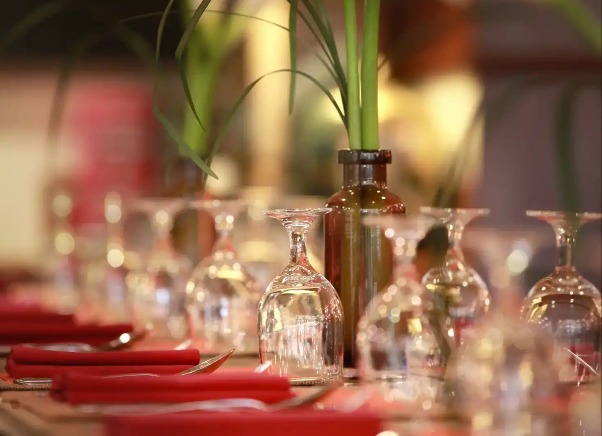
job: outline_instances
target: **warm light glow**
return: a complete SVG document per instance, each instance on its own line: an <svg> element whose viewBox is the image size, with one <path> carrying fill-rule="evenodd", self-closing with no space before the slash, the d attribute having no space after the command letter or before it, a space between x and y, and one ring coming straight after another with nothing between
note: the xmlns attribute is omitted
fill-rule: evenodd
<svg viewBox="0 0 602 436"><path fill-rule="evenodd" d="M59 217L66 217L71 211L73 206L71 197L65 194L59 194L54 197L52 205L54 213Z"/></svg>
<svg viewBox="0 0 602 436"><path fill-rule="evenodd" d="M108 250L107 255L107 261L111 267L116 268L120 267L124 264L125 258L124 254L122 250L118 248L113 248Z"/></svg>
<svg viewBox="0 0 602 436"><path fill-rule="evenodd" d="M529 262L529 258L528 254L524 251L520 249L516 249L509 255L506 261L506 266L508 270L511 274L517 275L523 272L527 267Z"/></svg>
<svg viewBox="0 0 602 436"><path fill-rule="evenodd" d="M55 237L55 247L57 251L61 254L66 255L72 253L75 247L75 241L73 236L68 232L59 232Z"/></svg>
<svg viewBox="0 0 602 436"><path fill-rule="evenodd" d="M273 75L259 83L247 97L246 104L247 110L245 114L248 144L254 162L261 162L261 165L252 165L248 184L260 186L280 186L284 178L283 163L289 139L288 88L291 75L282 73ZM288 33L274 26L252 20L248 24L245 46L245 81L249 83L266 74L273 71L290 68L290 62ZM276 0L265 0L256 15L268 20L288 27L289 7L287 3Z"/></svg>

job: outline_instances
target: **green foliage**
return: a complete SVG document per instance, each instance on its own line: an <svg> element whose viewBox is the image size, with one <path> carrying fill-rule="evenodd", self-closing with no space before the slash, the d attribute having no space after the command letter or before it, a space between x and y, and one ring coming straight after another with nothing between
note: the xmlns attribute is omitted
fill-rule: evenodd
<svg viewBox="0 0 602 436"><path fill-rule="evenodd" d="M602 57L602 28L600 19L595 17L580 0L541 0L555 9L567 19L581 36L594 50L598 57Z"/></svg>

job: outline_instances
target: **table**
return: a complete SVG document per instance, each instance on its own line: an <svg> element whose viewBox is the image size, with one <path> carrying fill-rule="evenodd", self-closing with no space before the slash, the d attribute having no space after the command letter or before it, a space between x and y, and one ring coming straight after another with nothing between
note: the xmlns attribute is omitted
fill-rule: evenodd
<svg viewBox="0 0 602 436"><path fill-rule="evenodd" d="M98 436L102 435L102 418L79 413L66 404L56 402L48 398L45 391L0 391L0 436L15 436ZM408 435L409 424L407 420L392 420L384 422L384 427L393 433L384 433L383 436ZM249 368L258 365L258 358L231 358L224 364L223 368ZM438 430L449 433L463 430L461 425L447 421L441 421L432 424L430 430ZM300 395L306 395L319 388L311 387L295 387L295 391ZM341 388L342 392L338 392L339 395L347 393L352 394L358 390L359 386L346 386ZM4 367L4 362L0 361L0 366Z"/></svg>

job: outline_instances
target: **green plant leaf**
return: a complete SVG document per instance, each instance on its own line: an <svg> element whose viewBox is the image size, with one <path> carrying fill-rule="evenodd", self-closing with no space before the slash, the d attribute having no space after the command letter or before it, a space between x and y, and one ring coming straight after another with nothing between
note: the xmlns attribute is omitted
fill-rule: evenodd
<svg viewBox="0 0 602 436"><path fill-rule="evenodd" d="M184 64L182 58L187 45L194 32L198 22L209 5L212 0L202 0L189 21L179 42L175 52L175 58L177 62L180 78L188 104L194 115L198 123L200 124L204 131L206 131L196 109L190 90Z"/></svg>
<svg viewBox="0 0 602 436"><path fill-rule="evenodd" d="M178 145L183 154L190 157L194 153L194 162L204 171L207 169L215 152L209 150L207 158L203 161L183 139L166 116L161 112L159 107L155 101L154 110L159 121L163 126L168 134ZM277 23L247 14L206 9L204 13L214 13L255 20L261 22L274 26L290 33L290 29ZM123 23L160 15L164 20L170 14L175 13L166 8L166 11L147 13L124 18L120 21ZM339 108L336 100L324 86L320 85L322 90L326 92L329 98L334 105L345 126L347 126L346 115ZM332 77L337 81L337 76L329 65L329 61L323 58L319 53L314 53L327 70ZM296 32L292 34L293 38L305 46L310 47L308 43L299 39ZM226 120L225 124L229 125L240 103L231 114L230 119ZM160 49L156 54L156 60L158 65L160 57ZM160 47L160 38L158 38L157 47ZM320 83L316 79L312 77L316 84ZM211 171L209 175L215 177ZM157 66L157 73L160 68ZM292 72L292 69L286 71ZM218 143L217 139L214 144ZM159 28L163 28L164 24Z"/></svg>
<svg viewBox="0 0 602 436"><path fill-rule="evenodd" d="M158 66L160 62L160 56L163 37L164 29L167 22L167 18L171 12L175 0L169 0L169 1L164 11L160 13L161 15L160 21L158 26L156 42L155 53L155 61ZM120 20L121 24L132 20Z"/></svg>
<svg viewBox="0 0 602 436"><path fill-rule="evenodd" d="M329 61L334 63L334 61L331 57L331 53L327 48L319 32L315 28L312 22L305 14L302 10L298 8L297 12L299 17L304 23L320 47L323 52L329 59ZM291 0L287 0L290 5Z"/></svg>
<svg viewBox="0 0 602 436"><path fill-rule="evenodd" d="M360 82L358 69L359 65L358 56L356 9L355 0L344 0L344 4L347 68L347 92L348 104L347 108L348 122L349 149L358 150L362 148L362 135L360 93Z"/></svg>
<svg viewBox="0 0 602 436"><path fill-rule="evenodd" d="M599 18L591 11L579 0L547 0L545 1L566 17L583 39L588 42L598 57L602 57L602 26Z"/></svg>
<svg viewBox="0 0 602 436"><path fill-rule="evenodd" d="M336 45L334 46L335 52L333 53L332 51L325 43L322 31L323 29L320 23L313 21L313 17L308 17L302 9L298 8L298 16L303 22L313 36L322 51L332 66L333 73L329 71L333 77L341 93L343 111L346 112L347 108L347 87L345 74L336 50ZM300 0L306 9L306 0ZM292 0L286 0L290 3ZM318 26L318 30L315 28Z"/></svg>
<svg viewBox="0 0 602 436"><path fill-rule="evenodd" d="M14 26L8 29L0 40L0 53L7 49L14 42L47 19L58 14L66 9L74 0L60 0L58 1L46 2L31 12L21 20L17 22Z"/></svg>
<svg viewBox="0 0 602 436"><path fill-rule="evenodd" d="M298 0L290 0L289 17L289 49L291 70L295 71L297 68L297 41L295 37L296 33L296 27L298 8ZM296 85L296 75L292 73L290 77L289 94L289 114L291 114L294 108L294 104Z"/></svg>
<svg viewBox="0 0 602 436"><path fill-rule="evenodd" d="M320 53L312 49L312 44L301 38L294 32L292 36L296 39L296 41L304 47L309 49L326 69L337 85L341 86L339 79L332 67L329 59L325 59ZM283 31L290 32L289 28L272 21L255 16L237 12L223 12L225 11L207 9L204 13L211 13L225 15L229 15L233 17L243 18L265 23L283 30ZM142 19L155 17L163 15L163 11L146 13L124 18L120 20L121 23L125 23ZM169 14L176 14L180 12L169 12ZM187 12L193 13L194 9Z"/></svg>
<svg viewBox="0 0 602 436"><path fill-rule="evenodd" d="M363 36L361 80L362 130L362 149L375 150L379 148L378 92L378 42L380 7L380 0L365 0L364 25Z"/></svg>
<svg viewBox="0 0 602 436"><path fill-rule="evenodd" d="M48 157L56 154L54 148L57 143L57 138L61 127L66 100L66 95L68 88L68 84L78 62L86 51L90 49L97 43L106 38L106 34L98 31L93 31L86 35L72 47L70 51L60 67L51 104L50 118L49 118L46 142L49 149ZM43 166L51 173L53 170L50 165ZM48 174L49 178L53 174Z"/></svg>
<svg viewBox="0 0 602 436"><path fill-rule="evenodd" d="M209 165L198 156L190 145L185 142L182 137L166 115L161 110L158 101L158 86L161 73L160 62L161 45L165 25L172 8L175 0L170 0L162 14L157 33L157 39L155 53L155 81L153 93L153 112L156 118L163 127L171 139L178 145L180 152L190 159L203 171L207 174L217 179L217 175L210 169ZM205 130L196 112L186 81L185 84L185 93L188 88L187 98L196 118L204 132ZM185 74L181 67L181 76ZM195 15L199 10L197 8ZM206 0L206 3L210 2Z"/></svg>
<svg viewBox="0 0 602 436"><path fill-rule="evenodd" d="M308 73L301 71L294 71L290 69L280 69L264 74L249 84L245 88L229 111L218 131L214 145L211 149L211 156L207 159L211 160L221 145L231 122L248 95L258 83L267 77L276 74L286 73L297 74L309 80L321 90L329 99L336 109L344 124L346 124L345 116L338 105L336 99L326 87L320 83L321 82Z"/></svg>
<svg viewBox="0 0 602 436"><path fill-rule="evenodd" d="M487 122L489 126L494 126L518 102L540 89L550 86L555 86L568 80L577 81L583 86L600 86L599 77L592 75L586 75L576 78L568 78L562 74L535 74L526 76L522 76L512 81L500 91L488 100L482 99L475 112L459 144L446 173L441 182L432 203L435 207L453 207L453 199L460 187L466 162L473 151L471 147L474 143L473 139L477 128L484 119L487 111Z"/></svg>
<svg viewBox="0 0 602 436"><path fill-rule="evenodd" d="M322 17L318 11L314 6L311 0L300 0L310 15L313 21L317 27L318 31L326 45L327 51L332 61L334 69L339 77L342 84L341 90L341 97L345 108L347 104L347 89L345 71L341 62L336 42L334 38L331 24L327 16ZM300 17L304 18L304 14L300 13ZM323 4L321 9L324 10ZM321 4L321 0L317 1ZM307 25L307 17L305 20Z"/></svg>
<svg viewBox="0 0 602 436"><path fill-rule="evenodd" d="M200 169L213 178L218 179L217 175L212 171L208 163L202 160L188 144L184 141L176 128L170 121L159 109L158 105L154 104L153 107L153 112L158 121L159 121L168 134L178 145L182 153L196 164Z"/></svg>
<svg viewBox="0 0 602 436"><path fill-rule="evenodd" d="M579 192L577 184L577 174L575 167L572 150L573 132L573 124L577 101L580 94L586 86L591 85L586 82L574 82L568 84L561 92L558 99L555 116L555 130L556 160L562 208L567 211L580 211L580 203Z"/></svg>
<svg viewBox="0 0 602 436"><path fill-rule="evenodd" d="M154 71L154 60L152 47L137 33L120 24L112 24L101 29L89 32L73 45L60 68L51 107L47 138L47 142L50 149L49 156L54 154L52 150L56 143L56 139L61 126L64 112L67 92L71 77L75 71L77 64L89 50L104 39L115 38L122 43L143 62L149 71ZM47 170L51 170L50 165L46 165Z"/></svg>
<svg viewBox="0 0 602 436"><path fill-rule="evenodd" d="M341 80L341 88L347 91L346 77L344 68L340 58L333 31L330 17L323 1L316 1L315 6L317 15L324 24L325 26L325 40L328 41L328 46L334 49L333 55L334 63Z"/></svg>

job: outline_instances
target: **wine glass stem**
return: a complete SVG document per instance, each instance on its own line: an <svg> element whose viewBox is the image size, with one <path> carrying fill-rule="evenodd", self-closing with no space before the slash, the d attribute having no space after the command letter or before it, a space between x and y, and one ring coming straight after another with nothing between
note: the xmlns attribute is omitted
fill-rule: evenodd
<svg viewBox="0 0 602 436"><path fill-rule="evenodd" d="M288 228L290 244L290 264L308 264L307 256L306 241L306 229L301 230L297 228Z"/></svg>
<svg viewBox="0 0 602 436"><path fill-rule="evenodd" d="M218 214L215 218L215 226L217 234L217 239L214 250L216 251L223 250L233 250L232 236L231 237L234 226L234 216L226 214Z"/></svg>
<svg viewBox="0 0 602 436"><path fill-rule="evenodd" d="M464 225L458 222L452 221L447 225L448 237L448 256L453 256L463 261L463 254L460 245L464 229Z"/></svg>
<svg viewBox="0 0 602 436"><path fill-rule="evenodd" d="M152 222L152 226L155 236L155 241L153 245L153 251L157 253L164 252L172 252L173 250L170 233L173 226L173 218L169 214L163 213L158 213L154 215Z"/></svg>
<svg viewBox="0 0 602 436"><path fill-rule="evenodd" d="M416 249L419 241L409 241L405 240L407 245L401 254L397 254L394 259L394 269L395 273L394 276L407 276L415 271L414 258L410 253L416 253Z"/></svg>
<svg viewBox="0 0 602 436"><path fill-rule="evenodd" d="M555 227L557 248L558 256L557 267L564 268L574 268L574 254L576 242L576 232L568 230L562 227Z"/></svg>

